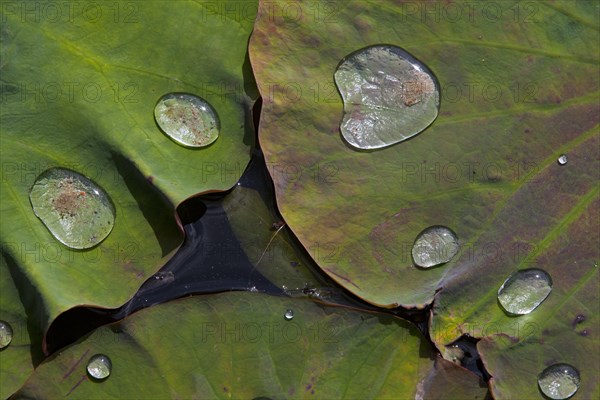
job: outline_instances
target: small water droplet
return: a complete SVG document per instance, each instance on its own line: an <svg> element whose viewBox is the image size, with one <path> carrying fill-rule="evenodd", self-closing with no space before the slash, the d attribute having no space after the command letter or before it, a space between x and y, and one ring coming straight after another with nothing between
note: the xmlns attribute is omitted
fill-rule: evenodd
<svg viewBox="0 0 600 400"><path fill-rule="evenodd" d="M162 285L170 284L171 283L175 280L175 276L173 272L171 271L163 271L156 273L153 277L156 284L160 283Z"/></svg>
<svg viewBox="0 0 600 400"><path fill-rule="evenodd" d="M4 321L0 321L0 349L4 349L5 348L11 343L13 336L13 332L11 327L10 324Z"/></svg>
<svg viewBox="0 0 600 400"><path fill-rule="evenodd" d="M563 154L558 158L557 163L558 161L559 165L563 165L567 164L568 160L567 155Z"/></svg>
<svg viewBox="0 0 600 400"><path fill-rule="evenodd" d="M214 142L218 137L220 128L220 123L216 112L212 106L205 100L201 98L190 94L180 93L169 93L160 98L155 107L154 112L156 122L163 132L176 142L187 147L202 147L207 146Z"/></svg>
<svg viewBox="0 0 600 400"><path fill-rule="evenodd" d="M289 309L284 313L284 318L289 321L290 320L292 320L294 316L294 314L293 310Z"/></svg>
<svg viewBox="0 0 600 400"><path fill-rule="evenodd" d="M412 251L413 260L417 266L428 268L448 262L458 253L459 247L458 239L454 232L448 228L443 226L433 226L426 229L419 234L413 246Z"/></svg>
<svg viewBox="0 0 600 400"><path fill-rule="evenodd" d="M438 82L430 70L421 62L399 47L386 45L376 45L361 49L350 54L341 61L334 75L335 81L344 102L344 115L340 127L342 135L349 144L360 149L372 149L385 147L405 140L423 131L437 118L440 98Z"/></svg>
<svg viewBox="0 0 600 400"><path fill-rule="evenodd" d="M551 399L562 400L573 396L578 389L580 384L580 376L578 371L573 367L571 365L562 363L563 364L555 364L545 369L538 377L538 385L544 395Z"/></svg>
<svg viewBox="0 0 600 400"><path fill-rule="evenodd" d="M109 377L111 373L112 368L112 364L110 360L106 355L101 354L97 354L91 357L87 365L87 371L89 375L93 378L97 380L103 380Z"/></svg>
<svg viewBox="0 0 600 400"><path fill-rule="evenodd" d="M465 356L465 352L459 346L455 345L450 345L452 346L446 346L446 353L445 358L448 359L454 363L460 365Z"/></svg>
<svg viewBox="0 0 600 400"><path fill-rule="evenodd" d="M115 216L115 210L107 194L96 184L82 175L70 170L59 168L52 168L42 173L36 180L30 191L29 197L35 215L40 219L55 238L66 246L76 249L85 249L93 247L103 241L110 233L114 224Z"/></svg>
<svg viewBox="0 0 600 400"><path fill-rule="evenodd" d="M161 271L154 275L155 279L160 280L164 280L169 281L169 282L174 280L174 273L171 271Z"/></svg>
<svg viewBox="0 0 600 400"><path fill-rule="evenodd" d="M522 315L530 313L540 305L545 300L552 290L552 282L550 277L545 271L538 269L527 269L518 271L510 276L503 284L498 291L498 299L503 308L511 315Z"/></svg>

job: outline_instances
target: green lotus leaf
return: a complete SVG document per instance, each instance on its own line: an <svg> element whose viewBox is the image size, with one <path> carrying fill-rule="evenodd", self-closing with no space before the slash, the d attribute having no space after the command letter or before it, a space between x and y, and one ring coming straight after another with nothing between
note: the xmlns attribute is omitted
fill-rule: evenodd
<svg viewBox="0 0 600 400"><path fill-rule="evenodd" d="M83 304L109 308L121 306L165 262L181 243L183 235L174 217L174 206L196 193L226 190L235 184L249 161L249 150L253 143L252 124L247 124L252 104L257 95L246 58L248 40L254 18L251 14L240 20L228 19L224 13L232 3L222 2L218 7L191 1L179 1L176 7L164 1L109 3L85 1L74 3L43 3L7 2L2 5L0 151L2 163L0 238L3 256L11 272L7 279L4 266L2 280L13 279L18 292L2 290L2 303L15 326L26 329L32 337L44 332L58 314L74 306ZM107 193L117 214L112 232L97 246L87 250L73 250L58 242L31 209L29 193L38 175L53 167L67 168L87 177ZM220 118L219 138L207 148L192 149L179 146L158 128L154 118L154 108L160 97L171 92L191 93L208 101ZM3 380L7 371L22 371L12 353L23 349L12 345L0 353ZM2 384L1 397L9 395L12 386ZM19 310L26 298L27 317ZM27 339L27 333L19 332L16 336ZM248 1L249 11L257 5ZM41 342L41 338L32 338L32 343Z"/></svg>
<svg viewBox="0 0 600 400"><path fill-rule="evenodd" d="M117 323L99 328L86 338L44 361L17 394L18 398L53 398L66 397L76 399L142 398L147 399L182 398L347 398L382 399L414 398L420 381L426 378L433 365L429 348L416 328L411 324L392 316L359 312L341 308L324 307L310 301L245 292L191 297L144 309ZM112 368L110 376L102 382L93 381L86 373L86 363L94 354L104 354L111 360ZM290 308L294 313L293 320L284 320L284 314Z"/></svg>
<svg viewBox="0 0 600 400"><path fill-rule="evenodd" d="M598 327L600 323L600 305L598 301L598 292L600 273L598 269L598 247L592 248L589 243L600 243L600 233L595 226L600 208L600 202L597 198L581 205L571 218L554 237L548 238L543 249L539 249L535 257L523 260L543 267L552 277L553 283L552 294L530 314L516 317L507 317L495 299L495 294L473 286L469 291L470 297L482 299L467 305L465 301L459 300L455 290L451 289L440 296L440 308L436 312L446 317L446 302L453 302L453 318L434 319L432 332L447 333L437 338L442 341L452 335L468 332L473 335L486 336L478 344L482 359L493 377L489 386L497 399L515 398L534 399L540 398L537 382L538 375L548 366L560 363L570 364L579 371L581 384L577 394L573 398L596 398L600 393L599 374L600 364ZM499 276L490 276L497 283L503 279ZM568 242L568 246L560 245L556 242Z"/></svg>
<svg viewBox="0 0 600 400"><path fill-rule="evenodd" d="M433 302L430 336L444 355L445 347L464 334L495 341L497 335L510 335L530 363L527 373L509 367L519 363L517 355L504 365L501 350L482 355L498 397L518 398L525 385L540 397L534 377L549 363L589 358L582 366L592 387L598 379L598 355L589 345L598 343L590 328L587 336L578 335L569 325L579 313L591 321L597 312L598 294L599 225L597 221L599 140L598 73L598 5L587 1L542 3L507 1L486 6L476 3L470 11L462 5L443 2L415 3L339 2L316 5L303 3L302 18L285 12L284 2L263 2L261 12L273 15L257 21L250 44L250 56L264 102L259 137L268 164L280 167L271 170L281 215L303 245L327 238L339 247L339 256L333 263L316 260L322 269L341 285L372 304L387 307L422 307ZM440 85L440 113L430 127L408 141L379 150L359 152L346 144L339 133L344 107L333 78L341 59L357 50L377 43L401 47L432 70ZM496 300L499 287L516 270L536 267L548 271L554 284L552 294L531 314L517 317L507 315ZM416 238L426 227L447 226L459 237L459 253L447 263L426 270L415 266L411 252ZM544 335L564 337L550 348L570 357L555 357L534 338L544 341ZM597 388L582 387L584 399L597 392ZM284 171L302 171L290 178ZM566 153L567 163L556 161Z"/></svg>
<svg viewBox="0 0 600 400"><path fill-rule="evenodd" d="M478 238L493 228L498 213L511 211L504 205L538 181L537 172L558 171L555 159L579 146L589 146L597 133L597 60L595 19L585 15L596 9L589 2L548 4L502 2L503 23L490 24L483 10L478 10L479 24L466 17L453 22L439 21L405 5L333 2L316 10L305 4L302 19L282 16L284 3L263 3L261 12L275 15L257 21L250 43L250 57L264 101L259 138L273 178L281 215L304 245L326 238L338 245L340 256L333 262L319 262L323 270L345 287L372 303L387 307L396 305L419 306L431 302L434 294L464 261L469 245L482 253ZM441 88L440 115L427 130L405 142L376 151L356 151L345 144L338 129L343 113L343 105L332 78L341 59L352 51L378 42L399 45L427 65L437 77ZM446 225L457 234L463 246L462 254L446 265L426 271L414 267L410 248L421 231L432 225ZM473 83L486 88L497 88L503 95L494 100L480 91L467 96L461 91ZM523 10L518 19L508 13L515 9ZM334 36L344 38L342 45L329 39ZM564 214L572 203L562 200ZM456 87L461 88L460 97L454 96ZM445 2L432 4L441 10ZM561 12L559 5L574 10ZM547 19L554 21L552 25L540 22Z"/></svg>
<svg viewBox="0 0 600 400"><path fill-rule="evenodd" d="M6 398L17 390L36 365L43 359L43 355L41 343L42 335L40 324L33 315L28 315L27 310L35 301L34 291L24 291L21 302L13 299L19 299L19 292L17 285L22 282L22 277L18 277L18 271L10 269L4 255L0 255L0 313L0 320L7 324L12 332L12 338L8 346L0 351L0 396Z"/></svg>

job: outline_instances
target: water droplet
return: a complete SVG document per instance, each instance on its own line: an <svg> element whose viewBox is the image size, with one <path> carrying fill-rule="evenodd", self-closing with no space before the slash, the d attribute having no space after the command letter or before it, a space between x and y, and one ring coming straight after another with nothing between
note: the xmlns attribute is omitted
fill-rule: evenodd
<svg viewBox="0 0 600 400"><path fill-rule="evenodd" d="M465 352L457 345L453 345L449 346L446 346L446 353L444 358L448 359L454 363L460 365L465 356Z"/></svg>
<svg viewBox="0 0 600 400"><path fill-rule="evenodd" d="M567 155L563 154L561 155L560 155L557 161L558 161L559 165L565 165L568 161Z"/></svg>
<svg viewBox="0 0 600 400"><path fill-rule="evenodd" d="M52 168L39 175L29 193L31 205L36 216L40 219L55 238L66 246L76 249L85 249L93 247L103 241L110 233L113 227L115 218L115 210L107 194L93 182L84 176L70 170L59 168Z"/></svg>
<svg viewBox="0 0 600 400"><path fill-rule="evenodd" d="M4 321L0 321L0 349L4 349L5 348L11 343L13 336L13 332L11 327L8 323Z"/></svg>
<svg viewBox="0 0 600 400"><path fill-rule="evenodd" d="M165 283L173 282L175 277L173 272L169 271L161 271L154 275L154 279L158 281L162 281Z"/></svg>
<svg viewBox="0 0 600 400"><path fill-rule="evenodd" d="M579 373L575 368L568 364L555 364L545 369L538 377L538 385L544 395L551 399L566 399L574 395L577 390L578 390L580 382L580 377Z"/></svg>
<svg viewBox="0 0 600 400"><path fill-rule="evenodd" d="M177 143L189 147L202 147L207 146L212 143L218 138L220 127L219 119L215 110L208 102L201 98L190 94L180 93L171 93L161 97L155 107L154 112L156 121L161 130Z"/></svg>
<svg viewBox="0 0 600 400"><path fill-rule="evenodd" d="M436 79L426 66L399 47L386 45L375 45L353 52L341 61L334 75L335 81L344 103L344 115L340 127L342 135L349 144L360 149L372 149L385 147L405 140L419 133L429 126L437 118L439 107L439 85Z"/></svg>
<svg viewBox="0 0 600 400"><path fill-rule="evenodd" d="M498 299L503 308L510 314L515 315L522 315L530 313L540 305L545 300L552 290L552 282L550 277L545 271L538 269L526 269L518 271L510 276L503 284L498 291Z"/></svg>
<svg viewBox="0 0 600 400"><path fill-rule="evenodd" d="M284 318L287 320L292 320L294 316L294 314L293 310L289 309L284 313Z"/></svg>
<svg viewBox="0 0 600 400"><path fill-rule="evenodd" d="M97 380L103 380L109 377L111 373L112 368L112 364L109 358L102 354L96 354L90 358L87 367L87 371L89 375L93 378Z"/></svg>
<svg viewBox="0 0 600 400"><path fill-rule="evenodd" d="M155 274L152 279L148 281L144 284L144 288L154 288L160 286L169 285L173 283L175 279L175 274L171 271L162 271Z"/></svg>
<svg viewBox="0 0 600 400"><path fill-rule="evenodd" d="M439 265L448 262L458 253L459 247L458 239L452 230L443 226L433 226L426 229L419 234L413 246L412 251L413 260L417 266L427 268Z"/></svg>

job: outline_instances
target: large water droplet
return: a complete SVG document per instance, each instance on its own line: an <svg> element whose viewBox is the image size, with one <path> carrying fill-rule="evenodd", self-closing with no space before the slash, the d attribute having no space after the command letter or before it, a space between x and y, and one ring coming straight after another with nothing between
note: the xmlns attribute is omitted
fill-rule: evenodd
<svg viewBox="0 0 600 400"><path fill-rule="evenodd" d="M109 377L111 373L112 368L112 364L109 358L102 354L97 354L91 357L87 365L87 371L89 375L93 378L97 380L103 380Z"/></svg>
<svg viewBox="0 0 600 400"><path fill-rule="evenodd" d="M557 161L560 165L564 165L568 162L568 158L567 155L563 154L561 155L560 155Z"/></svg>
<svg viewBox="0 0 600 400"><path fill-rule="evenodd" d="M545 271L538 269L526 269L518 271L510 276L503 284L498 291L498 299L503 308L510 314L515 315L522 315L530 313L542 303L550 293L552 289L552 282L550 277Z"/></svg>
<svg viewBox="0 0 600 400"><path fill-rule="evenodd" d="M426 66L405 51L395 46L377 45L361 49L345 57L339 65L334 75L335 81L344 103L344 116L340 126L341 133L349 144L359 149L371 149L385 147L405 140L419 133L429 126L437 118L439 107L439 86L436 79Z"/></svg>
<svg viewBox="0 0 600 400"><path fill-rule="evenodd" d="M107 237L113 228L115 217L115 210L107 194L96 184L82 175L66 169L52 168L39 175L31 189L29 197L34 213L44 224L56 239L67 246L76 249L86 249L95 246Z"/></svg>
<svg viewBox="0 0 600 400"><path fill-rule="evenodd" d="M452 230L443 226L433 226L426 229L419 234L413 246L412 251L413 260L417 266L427 268L448 262L456 255L459 249L458 239Z"/></svg>
<svg viewBox="0 0 600 400"><path fill-rule="evenodd" d="M544 395L551 399L558 399L556 400L566 399L574 395L577 390L578 390L580 382L580 377L579 373L575 368L568 364L555 364L545 369L538 377L538 384Z"/></svg>
<svg viewBox="0 0 600 400"><path fill-rule="evenodd" d="M284 318L287 320L292 320L294 316L294 314L293 310L289 309L284 313Z"/></svg>
<svg viewBox="0 0 600 400"><path fill-rule="evenodd" d="M216 112L208 102L201 98L190 94L180 93L171 93L161 97L155 107L154 111L155 119L161 130L176 142L182 145L190 147L203 147L212 143L218 138L220 127L219 119Z"/></svg>
<svg viewBox="0 0 600 400"><path fill-rule="evenodd" d="M8 323L4 321L0 321L0 349L6 348L11 342L13 337L13 332L11 327Z"/></svg>

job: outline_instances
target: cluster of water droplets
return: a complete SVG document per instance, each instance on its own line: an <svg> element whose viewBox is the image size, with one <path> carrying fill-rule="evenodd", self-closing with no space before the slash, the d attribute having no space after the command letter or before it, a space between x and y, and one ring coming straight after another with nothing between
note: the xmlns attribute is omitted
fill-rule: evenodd
<svg viewBox="0 0 600 400"><path fill-rule="evenodd" d="M72 170L61 168L51 168L38 176L30 190L29 197L34 214L38 217L55 239L68 247L75 249L89 249L101 243L111 232L115 223L116 211L110 198L104 189L86 177ZM155 106L154 113L157 123L163 132L179 144L189 147L204 147L212 143L218 138L220 126L216 112L208 102L196 96L178 93L171 93L162 97ZM112 362L108 356L96 353L88 362L86 368L88 374L93 380L101 381L108 378L112 370ZM5 348L12 342L13 334L11 325L4 321L0 321L0 350ZM155 274L155 280L168 281L173 279L173 274L168 272ZM284 314L286 319L293 319L293 311L289 310Z"/></svg>
<svg viewBox="0 0 600 400"><path fill-rule="evenodd" d="M352 53L342 60L335 73L335 80L344 102L344 115L340 129L347 142L356 148L369 149L384 147L407 139L421 132L437 118L439 106L439 86L435 77L425 65L403 50L394 46L371 46ZM34 213L58 241L73 249L87 249L99 244L111 233L115 222L115 209L109 197L102 188L81 174L66 169L54 168L43 173L36 179L29 196ZM194 95L182 93L169 93L160 98L154 109L155 120L162 131L177 143L187 147L206 147L218 139L220 124L216 111L206 100ZM532 312L548 297L552 289L552 280L545 271L538 269L526 269L514 273L505 280L498 291L498 302L509 315L524 315ZM452 230L443 226L430 226L417 236L412 249L413 263L422 268L429 268L449 262L459 252L459 240ZM545 369L538 377L539 388L549 399L567 399L577 391L580 379L579 372L569 364L555 364ZM112 361L104 354L95 354L86 365L88 375L95 380L104 380L111 375ZM13 335L11 325L0 320L0 349L4 349L11 343ZM294 319L294 311L289 309L284 312L284 320ZM564 153L556 160L560 166L567 163L567 157ZM154 279L161 280L170 278L158 273Z"/></svg>
<svg viewBox="0 0 600 400"><path fill-rule="evenodd" d="M549 274L541 269L532 268L518 271L509 276L498 290L498 302L508 315L516 316L532 313L549 296L552 290L552 280ZM455 233L449 228L442 226L431 226L420 233L415 240L412 250L413 262L421 268L429 268L446 263L452 259L459 252L459 242ZM570 397L578 390L580 379L578 371L573 367L567 364L555 364L545 369L538 377L538 384L541 391L550 399L566 399ZM460 363L462 352L459 348L449 347L445 356L451 358L453 362Z"/></svg>

